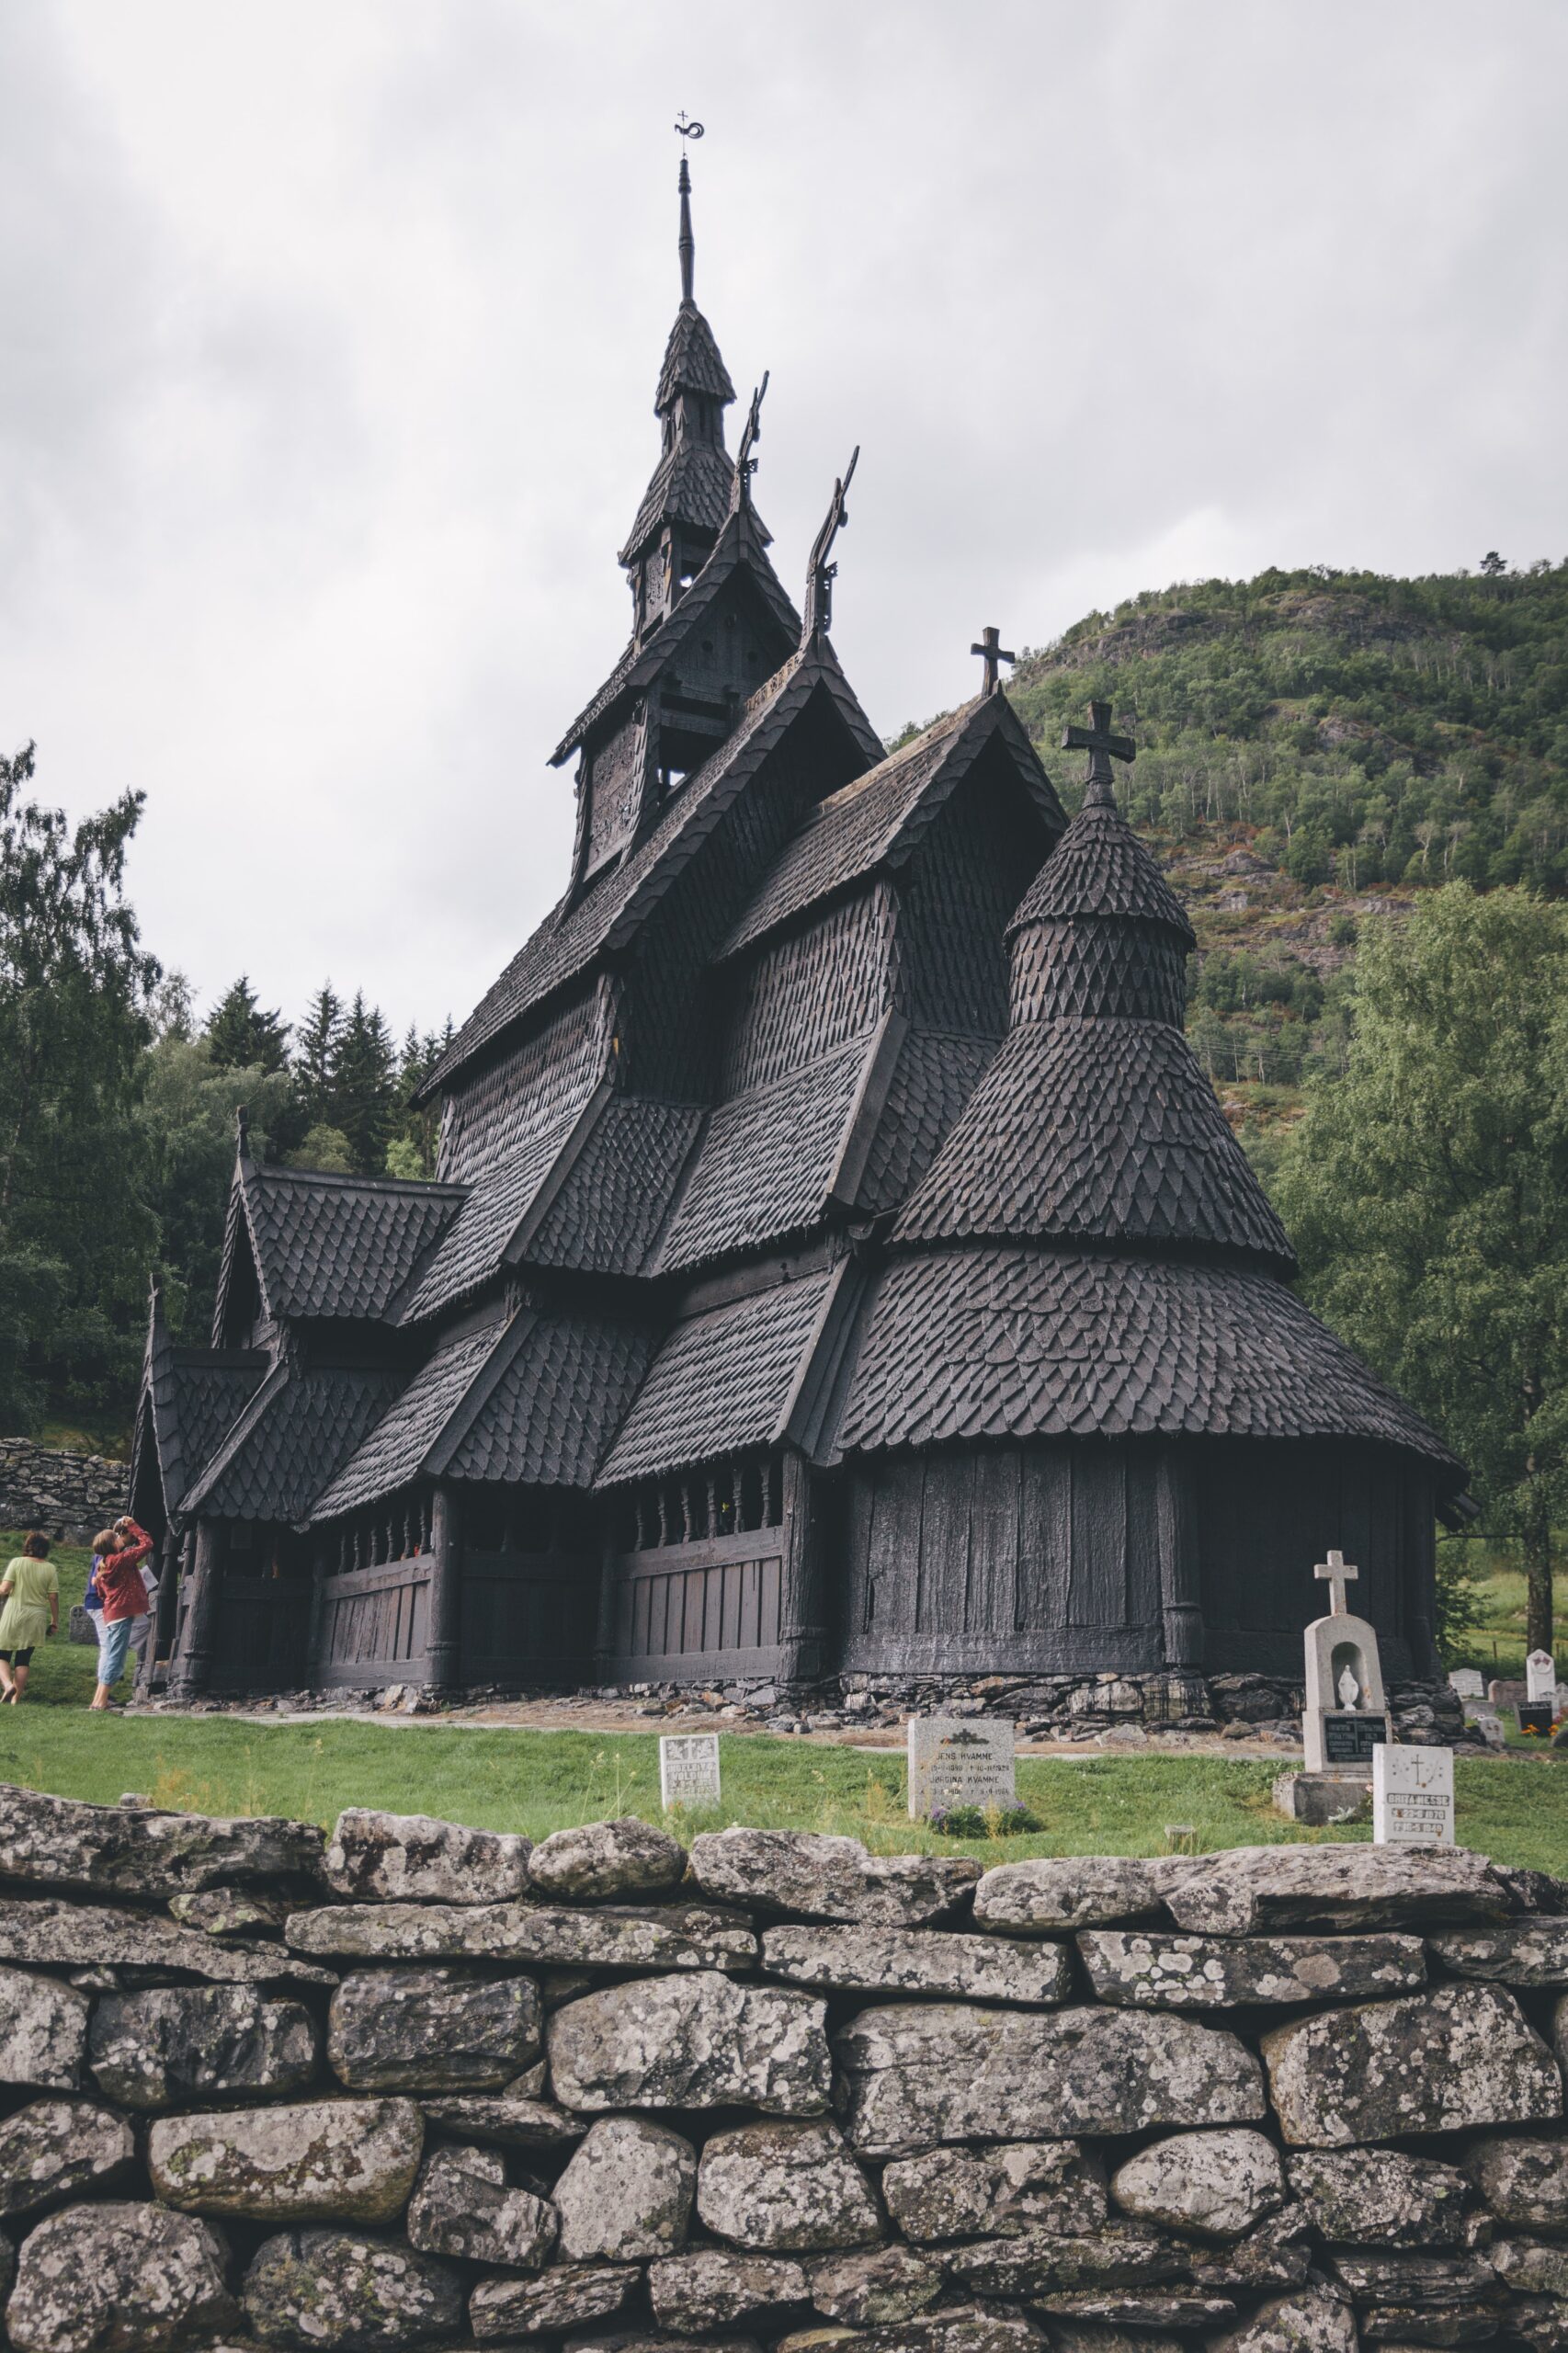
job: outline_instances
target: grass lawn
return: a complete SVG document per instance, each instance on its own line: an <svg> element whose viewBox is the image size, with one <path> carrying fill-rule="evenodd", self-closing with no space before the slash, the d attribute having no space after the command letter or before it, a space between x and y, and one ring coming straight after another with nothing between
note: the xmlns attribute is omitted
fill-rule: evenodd
<svg viewBox="0 0 1568 2353"><path fill-rule="evenodd" d="M132 1790L171 1808L226 1813L278 1813L329 1824L346 1804L364 1804L540 1836L556 1827L625 1812L660 1821L656 1735L494 1729L418 1721L396 1726L330 1721L287 1726L250 1718L89 1715L96 1653L61 1640L40 1646L28 1702L0 1711L0 1779L106 1803ZM686 1833L731 1822L849 1832L878 1851L968 1852L990 1862L1039 1854L1165 1852L1166 1824L1192 1824L1199 1848L1369 1836L1367 1829L1303 1832L1272 1811L1268 1793L1279 1765L1265 1760L1163 1753L1019 1760L1018 1793L1043 1826L1039 1833L1003 1839L946 1840L906 1820L903 1756L756 1734L722 1739L724 1806L671 1824ZM1568 1870L1568 1756L1541 1756L1517 1764L1462 1759L1458 1764L1459 1835L1464 1843L1506 1863ZM85 1582L86 1556L60 1549L62 1622Z"/></svg>

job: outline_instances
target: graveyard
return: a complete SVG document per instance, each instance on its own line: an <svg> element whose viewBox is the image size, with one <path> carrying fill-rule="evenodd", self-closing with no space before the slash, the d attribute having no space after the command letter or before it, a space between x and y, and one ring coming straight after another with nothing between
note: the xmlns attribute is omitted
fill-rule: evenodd
<svg viewBox="0 0 1568 2353"><path fill-rule="evenodd" d="M62 1641L43 1646L28 1706L0 1711L0 1781L107 1804L133 1790L175 1810L242 1816L287 1815L328 1826L346 1805L427 1813L477 1827L541 1837L560 1828L625 1813L661 1824L660 1732L679 1739L711 1735L714 1718L692 1711L644 1730L603 1729L604 1721L577 1731L564 1705L553 1712L561 1730L506 1721L506 1709L360 1722L328 1714L293 1722L253 1712L93 1717L82 1706L92 1684L94 1651ZM844 1832L878 1852L966 1853L989 1863L1052 1855L1167 1853L1173 1826L1187 1831L1200 1853L1260 1843L1365 1842L1373 1836L1370 1819L1315 1825L1288 1820L1274 1804L1275 1782L1306 1760L1302 1750L1239 1754L1229 1741L1034 1754L1026 1743L1017 1763L1017 1795L1034 1827L948 1835L907 1813L907 1754L903 1733L782 1738L720 1727L721 1802L684 1804L667 1817L689 1832L732 1824ZM1568 1756L1513 1733L1503 1753L1455 1759L1455 1839L1501 1864L1559 1871L1568 1848ZM67 1612L85 1576L85 1555L61 1548L62 1601ZM1400 1754L1425 1760L1438 1752L1415 1748Z"/></svg>

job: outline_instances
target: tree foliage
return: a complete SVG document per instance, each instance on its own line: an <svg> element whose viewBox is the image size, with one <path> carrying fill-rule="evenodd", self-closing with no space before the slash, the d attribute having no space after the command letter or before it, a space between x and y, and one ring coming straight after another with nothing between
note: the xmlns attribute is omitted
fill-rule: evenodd
<svg viewBox="0 0 1568 2353"><path fill-rule="evenodd" d="M24 1427L49 1393L78 1413L110 1411L134 1367L134 1325L155 1230L144 1199L132 1112L158 963L142 946L136 918L123 891L126 851L142 813L142 796L131 793L77 823L28 796L35 758L31 745L0 764L0 1421Z"/></svg>
<svg viewBox="0 0 1568 2353"><path fill-rule="evenodd" d="M1355 978L1354 1027L1344 1076L1310 1086L1305 1116L1283 1146L1273 1180L1277 1201L1296 1243L1312 1302L1448 1436L1468 1462L1488 1530L1521 1539L1528 1584L1530 1644L1551 1648L1552 1529L1568 1513L1568 907L1514 888L1482 895L1459 883L1423 899L1407 925L1371 928L1363 938Z"/></svg>
<svg viewBox="0 0 1568 2353"><path fill-rule="evenodd" d="M246 975L241 974L211 1011L205 1028L212 1062L221 1068L257 1069L269 1075L287 1067L289 1030L277 1010L263 1010Z"/></svg>

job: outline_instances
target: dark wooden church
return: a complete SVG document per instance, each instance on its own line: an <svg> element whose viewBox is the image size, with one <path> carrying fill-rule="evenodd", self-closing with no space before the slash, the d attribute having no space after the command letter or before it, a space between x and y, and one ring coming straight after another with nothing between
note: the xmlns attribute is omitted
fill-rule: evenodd
<svg viewBox="0 0 1568 2353"><path fill-rule="evenodd" d="M1095 707L1083 807L1072 823L999 683L994 631L977 698L890 756L857 702L827 633L845 484L836 484L796 614L752 499L757 401L732 460L723 429L734 389L694 291L687 172L680 176L680 301L657 383L661 454L620 556L631 590L630 642L553 755L575 765L576 840L565 893L464 1025L427 1084L442 1106L437 1182L295 1173L238 1151L211 1348L172 1345L153 1302L131 1500L165 1552L158 1646L174 1693L335 1687L822 1682L856 1670L892 1677L1297 1670L1325 1547L1346 1551L1393 1677L1432 1673L1433 1518L1453 1510L1463 1472L1436 1436L1298 1302L1290 1247L1182 1035L1187 916L1114 803L1111 759L1132 752Z"/></svg>

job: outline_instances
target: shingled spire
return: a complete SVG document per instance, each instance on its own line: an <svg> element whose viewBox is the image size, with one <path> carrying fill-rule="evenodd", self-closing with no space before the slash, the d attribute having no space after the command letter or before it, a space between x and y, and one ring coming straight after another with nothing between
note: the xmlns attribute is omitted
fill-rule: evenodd
<svg viewBox="0 0 1568 2353"><path fill-rule="evenodd" d="M711 328L694 300L695 254L689 166L683 151L678 174L680 303L665 348L653 404L662 430L662 454L619 558L631 574L639 638L655 626L675 605L710 551L733 504L734 471L724 446L723 412L736 395ZM683 137L699 135L699 125L676 125Z"/></svg>
<svg viewBox="0 0 1568 2353"><path fill-rule="evenodd" d="M1069 730L1065 742L1092 755L1083 806L1020 904L1008 929L1012 965L1010 1034L894 1231L905 1242L990 1235L1239 1252L1288 1272L1295 1265L1289 1243L1183 1034L1186 954L1197 944L1185 912L1114 801L1110 759L1132 757L1131 743L1109 735L1108 709L1095 705L1091 728Z"/></svg>

